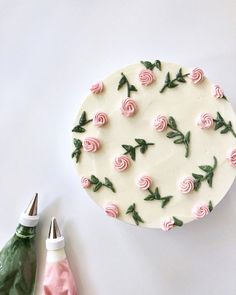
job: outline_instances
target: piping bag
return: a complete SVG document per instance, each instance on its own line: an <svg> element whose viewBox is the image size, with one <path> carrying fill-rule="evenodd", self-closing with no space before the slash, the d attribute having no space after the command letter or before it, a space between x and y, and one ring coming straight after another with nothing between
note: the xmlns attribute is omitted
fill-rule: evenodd
<svg viewBox="0 0 236 295"><path fill-rule="evenodd" d="M20 217L19 224L13 237L11 238L0 252L0 295L29 295L34 294L35 279L36 271L36 252L35 245L36 227L38 223L39 217L37 213L38 201L38 194L36 194L25 211Z"/></svg>
<svg viewBox="0 0 236 295"><path fill-rule="evenodd" d="M48 237L46 241L47 254L45 272L43 282L43 295L78 295L75 283L65 252L64 247L65 245L64 238L61 234L55 218L53 217L51 221Z"/></svg>

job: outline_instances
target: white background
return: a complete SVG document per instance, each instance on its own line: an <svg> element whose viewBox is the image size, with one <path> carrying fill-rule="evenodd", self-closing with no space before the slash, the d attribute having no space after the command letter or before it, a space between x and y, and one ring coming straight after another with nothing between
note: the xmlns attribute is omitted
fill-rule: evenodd
<svg viewBox="0 0 236 295"><path fill-rule="evenodd" d="M19 215L37 190L39 194L41 219L38 233L38 258L37 295L40 294L45 258L45 241L51 216L56 216L66 239L66 249L77 283L80 295L157 295L209 295L236 295L236 183L231 189L227 196L214 211L203 220L191 223L179 229L166 233L159 230L140 229L106 217L81 188L71 158L71 128L80 105L91 84L119 68L143 59L172 61L190 67L198 66L204 69L210 79L221 84L236 110L236 0L159 1L151 0L140 1L134 0L107 1L103 0L40 0L0 0L0 190L0 247L4 244L14 231Z"/></svg>

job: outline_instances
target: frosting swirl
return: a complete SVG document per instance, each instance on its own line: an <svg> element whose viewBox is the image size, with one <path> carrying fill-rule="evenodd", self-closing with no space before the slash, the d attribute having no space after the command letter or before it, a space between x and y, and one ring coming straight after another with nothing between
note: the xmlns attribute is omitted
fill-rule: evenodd
<svg viewBox="0 0 236 295"><path fill-rule="evenodd" d="M229 160L230 164L234 167L236 167L236 149L231 149L233 150L228 151L226 158Z"/></svg>
<svg viewBox="0 0 236 295"><path fill-rule="evenodd" d="M118 171L123 171L129 168L130 164L130 162L129 158L125 155L123 155L115 157L113 164L115 169Z"/></svg>
<svg viewBox="0 0 236 295"><path fill-rule="evenodd" d="M99 112L95 113L95 114L93 118L93 124L96 126L100 127L104 125L108 122L108 118L106 113L102 112Z"/></svg>
<svg viewBox="0 0 236 295"><path fill-rule="evenodd" d="M83 188L89 188L91 184L90 180L86 177L82 176L84 177L81 177L81 183Z"/></svg>
<svg viewBox="0 0 236 295"><path fill-rule="evenodd" d="M98 139L91 137L86 137L83 141L83 150L87 152L96 152L100 147L100 141Z"/></svg>
<svg viewBox="0 0 236 295"><path fill-rule="evenodd" d="M137 177L136 184L141 190L147 190L152 184L152 178L150 176L144 175L142 177L141 175L138 179Z"/></svg>
<svg viewBox="0 0 236 295"><path fill-rule="evenodd" d="M129 117L133 116L137 110L137 106L136 102L132 99L128 97L122 101L121 108L120 107L121 111L121 112L124 116Z"/></svg>
<svg viewBox="0 0 236 295"><path fill-rule="evenodd" d="M117 205L113 203L107 203L104 208L105 213L109 216L115 218L117 218L119 215L119 209Z"/></svg>
<svg viewBox="0 0 236 295"><path fill-rule="evenodd" d="M208 113L204 113L200 114L200 115L198 119L198 122L197 123L199 127L203 129L207 129L213 126L213 122L214 123L212 115Z"/></svg>
<svg viewBox="0 0 236 295"><path fill-rule="evenodd" d="M174 220L170 217L166 218L161 221L161 228L163 231L167 231L171 230L174 226Z"/></svg>
<svg viewBox="0 0 236 295"><path fill-rule="evenodd" d="M199 68L194 68L188 76L192 81L195 85L196 84L200 82L204 79L204 72Z"/></svg>
<svg viewBox="0 0 236 295"><path fill-rule="evenodd" d="M194 188L194 181L192 177L188 176L186 177L182 177L178 182L178 188L181 193L186 194L191 192Z"/></svg>
<svg viewBox="0 0 236 295"><path fill-rule="evenodd" d="M104 85L102 81L99 82L94 84L93 84L90 89L93 94L98 94L102 92L104 88Z"/></svg>
<svg viewBox="0 0 236 295"><path fill-rule="evenodd" d="M140 71L139 75L139 79L141 83L143 86L147 86L153 83L156 79L156 78L152 70L148 69L144 69Z"/></svg>
<svg viewBox="0 0 236 295"><path fill-rule="evenodd" d="M168 121L166 117L161 115L158 115L154 120L153 125L155 129L159 132L160 132L164 131L167 127Z"/></svg>
<svg viewBox="0 0 236 295"><path fill-rule="evenodd" d="M222 98L224 97L224 93L220 86L218 85L213 85L212 93L214 97L215 96L217 98Z"/></svg>
<svg viewBox="0 0 236 295"><path fill-rule="evenodd" d="M206 204L198 204L194 206L192 210L192 213L195 218L198 219L202 218L210 212L209 209L208 205Z"/></svg>

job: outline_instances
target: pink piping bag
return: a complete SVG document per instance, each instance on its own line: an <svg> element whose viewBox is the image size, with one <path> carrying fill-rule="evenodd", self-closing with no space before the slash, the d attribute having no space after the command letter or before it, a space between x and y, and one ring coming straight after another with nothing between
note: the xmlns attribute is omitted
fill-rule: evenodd
<svg viewBox="0 0 236 295"><path fill-rule="evenodd" d="M65 241L64 243L64 238L61 234L55 218L53 217L51 221L48 238L46 241L47 254L45 272L43 282L43 295L78 295L77 289L75 283L64 249Z"/></svg>

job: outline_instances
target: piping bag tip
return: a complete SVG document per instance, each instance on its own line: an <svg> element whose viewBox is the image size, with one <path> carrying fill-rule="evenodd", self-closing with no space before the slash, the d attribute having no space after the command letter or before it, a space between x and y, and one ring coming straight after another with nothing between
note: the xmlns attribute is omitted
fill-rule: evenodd
<svg viewBox="0 0 236 295"><path fill-rule="evenodd" d="M29 204L26 210L25 209L25 214L29 216L37 216L38 210L38 194L37 192Z"/></svg>
<svg viewBox="0 0 236 295"><path fill-rule="evenodd" d="M48 235L48 239L56 239L60 237L61 237L60 229L59 228L55 217L52 217L51 221Z"/></svg>

